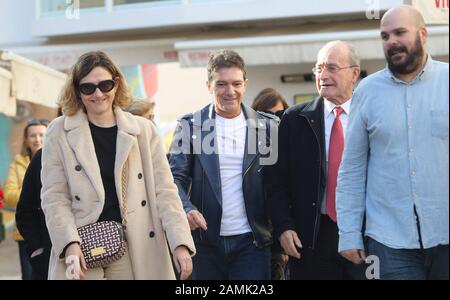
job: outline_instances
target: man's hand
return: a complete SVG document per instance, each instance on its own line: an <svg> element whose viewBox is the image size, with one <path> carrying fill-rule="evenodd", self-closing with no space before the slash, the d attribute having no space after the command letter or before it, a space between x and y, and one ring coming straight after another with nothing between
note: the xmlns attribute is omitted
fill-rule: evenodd
<svg viewBox="0 0 450 300"><path fill-rule="evenodd" d="M201 228L204 230L207 230L207 224L202 214L197 210L192 210L187 213L187 216L189 224L191 230L195 230L200 227Z"/></svg>
<svg viewBox="0 0 450 300"><path fill-rule="evenodd" d="M286 253L291 256L299 259L301 255L300 254L297 249L298 248L302 248L302 245L300 240L296 232L292 230L286 230L279 238L281 245Z"/></svg>
<svg viewBox="0 0 450 300"><path fill-rule="evenodd" d="M180 274L180 280L184 280L188 279L191 274L193 269L192 260L191 256L187 247L183 245L181 245L176 248L173 253L173 260L178 273Z"/></svg>
<svg viewBox="0 0 450 300"><path fill-rule="evenodd" d="M341 252L340 254L345 258L355 264L359 264L364 263L366 259L366 255L364 250L356 249L352 249L350 250L346 250Z"/></svg>

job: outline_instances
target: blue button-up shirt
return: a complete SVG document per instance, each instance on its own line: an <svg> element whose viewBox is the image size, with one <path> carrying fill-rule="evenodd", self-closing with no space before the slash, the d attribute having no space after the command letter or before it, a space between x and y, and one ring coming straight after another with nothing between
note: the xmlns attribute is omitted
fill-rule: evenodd
<svg viewBox="0 0 450 300"><path fill-rule="evenodd" d="M419 249L421 237L424 249L448 243L449 239L449 64L435 61L428 57L425 67L412 82L406 83L396 78L387 67L363 80L354 93L341 166L339 170L336 203L339 232L339 251L351 249L363 249L362 226L365 214L366 225L364 234L391 248L400 249Z"/></svg>

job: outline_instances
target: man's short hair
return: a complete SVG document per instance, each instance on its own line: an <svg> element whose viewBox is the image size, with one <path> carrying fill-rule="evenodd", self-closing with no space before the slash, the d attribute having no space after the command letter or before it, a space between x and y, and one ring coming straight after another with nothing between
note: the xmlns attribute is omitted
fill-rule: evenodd
<svg viewBox="0 0 450 300"><path fill-rule="evenodd" d="M244 61L242 57L236 52L232 50L227 49L223 49L210 53L209 60L207 66L208 77L208 81L211 82L213 73L222 68L230 68L235 67L241 70L243 73L244 81L246 78L246 66Z"/></svg>

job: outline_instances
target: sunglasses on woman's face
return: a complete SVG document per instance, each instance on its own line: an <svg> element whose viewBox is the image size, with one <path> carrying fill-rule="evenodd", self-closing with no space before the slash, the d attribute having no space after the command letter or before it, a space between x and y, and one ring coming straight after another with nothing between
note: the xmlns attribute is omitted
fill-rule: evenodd
<svg viewBox="0 0 450 300"><path fill-rule="evenodd" d="M113 89L115 85L115 81L113 80L105 80L100 82L96 85L92 83L83 83L79 85L79 89L82 94L89 95L93 94L96 90L98 87L101 92L105 93L109 92Z"/></svg>

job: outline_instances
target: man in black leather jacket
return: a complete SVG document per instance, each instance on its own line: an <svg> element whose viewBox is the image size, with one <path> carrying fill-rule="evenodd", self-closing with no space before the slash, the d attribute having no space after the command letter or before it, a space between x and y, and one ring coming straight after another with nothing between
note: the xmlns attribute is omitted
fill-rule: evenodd
<svg viewBox="0 0 450 300"><path fill-rule="evenodd" d="M247 84L245 63L235 51L222 50L211 54L208 64L208 77L207 86L214 99L213 103L196 112L186 115L179 119L170 151L170 165L192 232L196 245L197 253L193 260L193 279L209 279L213 280L232 279L270 279L270 246L272 242L272 233L263 185L262 173L264 164L273 164L276 159L276 151L270 152L270 136L276 136L277 124L271 117L258 113L242 103Z"/></svg>

